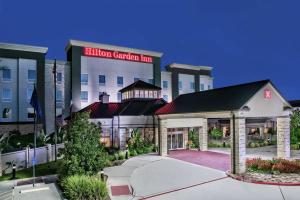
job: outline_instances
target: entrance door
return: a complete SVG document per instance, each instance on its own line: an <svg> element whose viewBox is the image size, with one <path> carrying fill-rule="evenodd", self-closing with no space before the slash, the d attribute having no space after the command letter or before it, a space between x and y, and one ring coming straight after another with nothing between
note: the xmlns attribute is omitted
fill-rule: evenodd
<svg viewBox="0 0 300 200"><path fill-rule="evenodd" d="M180 149L184 148L183 147L183 133L181 132L173 132L169 134L168 133L167 140L167 145L169 150Z"/></svg>

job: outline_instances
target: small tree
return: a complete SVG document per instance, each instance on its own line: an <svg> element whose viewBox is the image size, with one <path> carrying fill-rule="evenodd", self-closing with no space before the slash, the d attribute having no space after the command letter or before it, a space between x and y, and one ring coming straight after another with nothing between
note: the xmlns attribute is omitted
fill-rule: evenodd
<svg viewBox="0 0 300 200"><path fill-rule="evenodd" d="M223 133L220 129L214 128L210 133L210 134L213 138L218 139L222 138L223 134Z"/></svg>
<svg viewBox="0 0 300 200"><path fill-rule="evenodd" d="M65 140L66 138L65 147L61 152L64 157L61 170L61 175L91 175L96 173L107 164L108 156L104 151L104 147L100 144L101 129L96 125L88 121L89 117L89 113L78 113L74 115L72 119L64 130L65 132Z"/></svg>
<svg viewBox="0 0 300 200"><path fill-rule="evenodd" d="M298 110L294 110L291 116L290 126L291 132L290 136L291 138L291 144L295 144L299 142L300 142L300 110L296 109Z"/></svg>

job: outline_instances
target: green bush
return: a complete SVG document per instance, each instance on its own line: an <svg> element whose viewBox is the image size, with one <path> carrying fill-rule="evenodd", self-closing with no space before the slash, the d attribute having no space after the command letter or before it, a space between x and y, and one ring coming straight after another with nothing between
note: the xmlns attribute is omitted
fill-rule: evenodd
<svg viewBox="0 0 300 200"><path fill-rule="evenodd" d="M291 131L290 138L291 144L298 144L296 143L300 142L300 110L294 110L292 116L291 115L290 127Z"/></svg>
<svg viewBox="0 0 300 200"><path fill-rule="evenodd" d="M63 189L63 191L67 198L71 200L103 200L107 198L108 194L107 187L106 189L106 184L99 179L99 178L81 175L76 175L74 176L70 176L65 178L61 181L61 185Z"/></svg>
<svg viewBox="0 0 300 200"><path fill-rule="evenodd" d="M126 155L126 152L124 151L119 151L118 154L119 160L124 160Z"/></svg>
<svg viewBox="0 0 300 200"><path fill-rule="evenodd" d="M194 130L192 130L188 132L188 140L192 141L192 145L191 143L190 148L199 148L199 133Z"/></svg>
<svg viewBox="0 0 300 200"><path fill-rule="evenodd" d="M66 138L65 147L62 151L63 159L63 163L61 167L60 174L61 176L82 175L92 175L97 173L103 168L109 164L109 158L107 152L104 151L104 147L100 142L101 128L93 123L89 122L89 113L76 113L65 129L65 134Z"/></svg>
<svg viewBox="0 0 300 200"><path fill-rule="evenodd" d="M138 155L137 151L136 150L132 150L131 152L130 150L130 156L132 156L133 157Z"/></svg>
<svg viewBox="0 0 300 200"><path fill-rule="evenodd" d="M218 139L222 138L223 134L223 133L220 129L214 128L210 133L210 134L213 138Z"/></svg>
<svg viewBox="0 0 300 200"><path fill-rule="evenodd" d="M148 153L152 152L154 148L153 144L151 142L144 139L142 137L140 133L136 131L132 133L132 137L128 140L128 148L130 152L136 151L137 154L141 154Z"/></svg>

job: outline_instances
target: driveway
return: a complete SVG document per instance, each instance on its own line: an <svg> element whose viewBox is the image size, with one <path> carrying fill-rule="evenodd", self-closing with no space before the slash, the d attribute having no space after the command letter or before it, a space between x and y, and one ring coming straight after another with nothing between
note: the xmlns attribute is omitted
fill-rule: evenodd
<svg viewBox="0 0 300 200"><path fill-rule="evenodd" d="M216 199L233 200L247 199L266 200L298 200L300 195L300 187L293 186L287 187L254 184L241 182L228 177L222 171L168 157L152 156L142 156L129 159L123 165L105 169L105 172L108 172L108 183L112 186L118 186L118 184L127 185L130 189L132 194L113 196L110 194L112 200L131 199L152 199L163 200L167 199L174 200L199 199L212 200Z"/></svg>
<svg viewBox="0 0 300 200"><path fill-rule="evenodd" d="M178 159L184 161L203 166L205 166L223 171L228 171L230 168L230 155L222 153L214 152L210 151L206 151L186 150L173 150L175 151L170 151L168 156L172 158Z"/></svg>

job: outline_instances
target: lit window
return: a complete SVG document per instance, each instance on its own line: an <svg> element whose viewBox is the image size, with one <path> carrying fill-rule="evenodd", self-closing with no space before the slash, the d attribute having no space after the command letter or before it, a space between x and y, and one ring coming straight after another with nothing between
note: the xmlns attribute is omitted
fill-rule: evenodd
<svg viewBox="0 0 300 200"><path fill-rule="evenodd" d="M59 71L56 75L56 79L58 84L61 84L62 80L62 73L60 72Z"/></svg>
<svg viewBox="0 0 300 200"><path fill-rule="evenodd" d="M144 90L140 90L140 98L144 98Z"/></svg>
<svg viewBox="0 0 300 200"><path fill-rule="evenodd" d="M158 92L157 91L153 91L153 96L154 98L158 98Z"/></svg>
<svg viewBox="0 0 300 200"><path fill-rule="evenodd" d="M200 85L200 91L204 91L205 89L204 88L204 84L202 82Z"/></svg>
<svg viewBox="0 0 300 200"><path fill-rule="evenodd" d="M179 80L178 85L179 90L182 90L182 81L180 81Z"/></svg>
<svg viewBox="0 0 300 200"><path fill-rule="evenodd" d="M56 90L56 101L58 102L62 102L62 91L60 90Z"/></svg>
<svg viewBox="0 0 300 200"><path fill-rule="evenodd" d="M81 101L88 101L88 91L81 91Z"/></svg>
<svg viewBox="0 0 300 200"><path fill-rule="evenodd" d="M11 70L9 69L3 69L3 81L10 81L11 79Z"/></svg>
<svg viewBox="0 0 300 200"><path fill-rule="evenodd" d="M149 91L149 98L153 98L153 91Z"/></svg>
<svg viewBox="0 0 300 200"><path fill-rule="evenodd" d="M4 108L2 114L2 118L10 118L11 116L11 109L9 108Z"/></svg>
<svg viewBox="0 0 300 200"><path fill-rule="evenodd" d="M145 92L145 96L144 94L145 98L147 98L149 97L147 89Z"/></svg>
<svg viewBox="0 0 300 200"><path fill-rule="evenodd" d="M36 80L36 70L28 70L28 81L33 82L37 81Z"/></svg>
<svg viewBox="0 0 300 200"><path fill-rule="evenodd" d="M2 101L5 102L11 102L12 98L12 92L10 88L3 88L2 95Z"/></svg>
<svg viewBox="0 0 300 200"><path fill-rule="evenodd" d="M27 88L27 102L30 102L32 96L33 90L33 88L31 87L29 88Z"/></svg>
<svg viewBox="0 0 300 200"><path fill-rule="evenodd" d="M163 99L166 101L168 101L168 95L163 95Z"/></svg>
<svg viewBox="0 0 300 200"><path fill-rule="evenodd" d="M81 74L81 84L84 85L88 85L88 74Z"/></svg>
<svg viewBox="0 0 300 200"><path fill-rule="evenodd" d="M106 78L105 75L99 75L99 85L100 85L104 86L106 82Z"/></svg>
<svg viewBox="0 0 300 200"><path fill-rule="evenodd" d="M117 85L119 86L123 86L123 77L122 76L118 76L117 79Z"/></svg>
<svg viewBox="0 0 300 200"><path fill-rule="evenodd" d="M138 78L134 78L134 82L139 81L137 80L141 80Z"/></svg>
<svg viewBox="0 0 300 200"><path fill-rule="evenodd" d="M135 98L139 98L140 97L139 94L139 90L138 90L133 91L135 92Z"/></svg>
<svg viewBox="0 0 300 200"><path fill-rule="evenodd" d="M194 90L195 88L195 83L194 82L190 82L190 89Z"/></svg>
<svg viewBox="0 0 300 200"><path fill-rule="evenodd" d="M121 101L122 94L119 92L118 91L117 96L118 101Z"/></svg>
<svg viewBox="0 0 300 200"><path fill-rule="evenodd" d="M166 89L168 88L168 81L163 81L163 88Z"/></svg>

